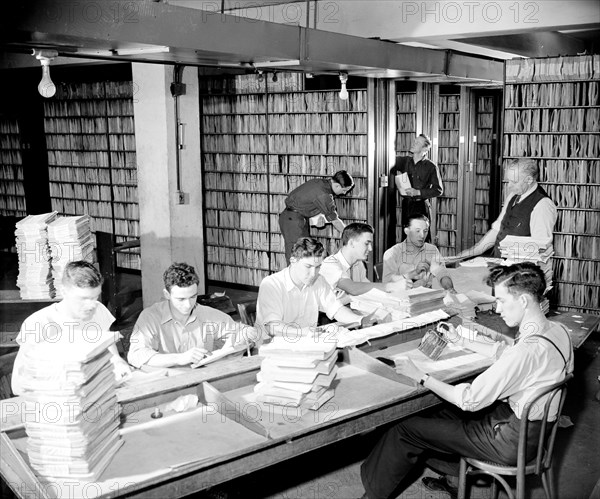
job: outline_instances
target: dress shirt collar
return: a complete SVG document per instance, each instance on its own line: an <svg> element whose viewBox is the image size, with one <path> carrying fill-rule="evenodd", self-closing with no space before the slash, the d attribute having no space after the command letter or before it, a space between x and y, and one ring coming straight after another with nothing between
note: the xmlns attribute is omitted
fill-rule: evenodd
<svg viewBox="0 0 600 499"><path fill-rule="evenodd" d="M342 250L341 250L336 254L334 255L335 257L340 263L345 272L346 271L348 270L352 267L351 266L343 255Z"/></svg>
<svg viewBox="0 0 600 499"><path fill-rule="evenodd" d="M294 289L298 289L291 278L290 268L289 266L283 270L283 281L286 291L290 292Z"/></svg>
<svg viewBox="0 0 600 499"><path fill-rule="evenodd" d="M170 308L169 300L163 300L161 303L161 314L160 323L165 324L171 321L175 322L175 318L174 318ZM196 320L197 314L197 303L192 310L189 319L185 322L187 324Z"/></svg>
<svg viewBox="0 0 600 499"><path fill-rule="evenodd" d="M520 199L516 202L521 202L530 195L536 190L538 185L537 182L535 182L532 187L531 187L524 193L520 195L521 196L517 198Z"/></svg>

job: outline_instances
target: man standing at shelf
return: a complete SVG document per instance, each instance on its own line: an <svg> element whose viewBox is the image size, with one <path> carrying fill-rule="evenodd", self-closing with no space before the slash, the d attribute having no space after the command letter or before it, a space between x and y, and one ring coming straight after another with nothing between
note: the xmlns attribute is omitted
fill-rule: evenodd
<svg viewBox="0 0 600 499"><path fill-rule="evenodd" d="M297 329L317 327L319 312L324 312L329 318L347 324L356 323L367 326L372 317L357 315L337 299L334 292L319 272L325 252L323 245L315 239L308 237L298 239L292 249L290 265L284 269L263 279L260 285L257 301L256 327L262 329L263 337L280 336L290 334L296 338Z"/></svg>
<svg viewBox="0 0 600 499"><path fill-rule="evenodd" d="M368 499L395 497L414 480L414 468L424 463L448 473L446 479L427 477L422 479L425 486L433 490L454 493L447 479L459 475L458 457L463 456L515 466L519 451L519 428L527 402L538 391L564 380L574 367L573 352L570 336L565 327L547 319L541 309L540 304L546 285L543 272L533 263L526 262L507 266L496 266L490 270L487 284L494 287L498 312L509 327L518 326L519 330L513 346L477 337L471 340L462 336L449 324L449 333L443 333L447 340L461 347L495 359L493 364L469 383L448 384L422 371L409 357L397 360L396 369L448 402L435 418L415 416L408 418L391 428L381 439L361 467L361 476L366 492L363 498ZM551 404L549 414L544 415L544 407L549 394L535 404L529 413L529 424L525 451L527 463L535 455L543 418L554 421L557 417L558 399Z"/></svg>
<svg viewBox="0 0 600 499"><path fill-rule="evenodd" d="M360 295L373 289L377 289L387 292L392 292L396 290L403 290L412 287L412 280L401 278L394 282L380 283L370 282L366 275L365 262L372 251L374 229L371 225L363 223L351 223L344 228L342 235L342 247L337 253L326 258L321 265L320 273L329 284L336 294L338 300L345 304L350 303L350 296Z"/></svg>
<svg viewBox="0 0 600 499"><path fill-rule="evenodd" d="M408 281L411 287L417 287L421 286L431 288L433 277L437 278L442 288L452 293L456 293L453 282L449 275L440 253L436 246L425 242L429 229L429 219L424 215L411 215L408 219L407 225L404 229L406 240L393 246L384 253L383 273L382 283L391 283L399 280L403 282Z"/></svg>
<svg viewBox="0 0 600 499"><path fill-rule="evenodd" d="M507 196L498 219L493 223L491 228L476 245L459 253L456 257L452 257L451 261L458 261L480 255L493 247L493 257L497 258L501 257L499 243L507 236L527 236L552 244L553 230L558 216L556 205L542 187L538 184L539 170L536 160L528 158L510 160L505 169L505 176Z"/></svg>
<svg viewBox="0 0 600 499"><path fill-rule="evenodd" d="M188 366L197 363L209 355L215 348L218 341L225 340L225 346L232 347L236 344L257 339L254 328L233 321L230 316L218 310L197 303L199 279L193 267L185 263L174 263L163 273L164 287L163 294L166 299L151 306L142 311L133 329L127 361L138 369L145 365L156 367Z"/></svg>
<svg viewBox="0 0 600 499"><path fill-rule="evenodd" d="M103 279L101 273L88 261L70 261L65 267L62 278L62 300L46 307L30 315L23 323L16 341L20 347L14 363L11 381L13 394L20 395L23 391L23 382L26 375L27 354L34 351L45 343L61 344L74 343L89 343L99 338L98 333L109 331L115 319L105 306L99 300ZM114 367L116 382L121 383L130 377L131 369L119 355L115 344L108 348L112 355L111 361ZM118 332L114 332L116 339L120 336Z"/></svg>
<svg viewBox="0 0 600 499"><path fill-rule="evenodd" d="M389 221L387 239L388 248L396 243L396 227L397 223L396 212L396 190L401 194L401 225L406 228L410 215L424 215L430 220L430 199L443 195L443 183L437 165L425 157L431 146L431 140L427 135L421 134L414 139L410 150L411 156L397 156L395 165L390 172L390 196L388 197ZM401 182L402 174L406 174L410 183L410 188L405 189ZM431 242L431 237L428 232L426 242Z"/></svg>
<svg viewBox="0 0 600 499"><path fill-rule="evenodd" d="M340 232L344 231L345 224L339 218L334 201L334 197L345 195L354 187L354 181L346 171L342 170L337 172L330 178L311 179L294 189L287 197L285 201L286 209L279 215L279 224L285 243L285 252L286 260L289 266L292 248L300 237L309 237L310 233L309 219L323 213L327 221L332 223L333 227Z"/></svg>

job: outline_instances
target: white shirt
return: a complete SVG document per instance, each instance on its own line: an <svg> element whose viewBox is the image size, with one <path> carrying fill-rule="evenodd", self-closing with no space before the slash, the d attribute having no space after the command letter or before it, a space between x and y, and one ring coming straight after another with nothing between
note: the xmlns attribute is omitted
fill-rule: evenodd
<svg viewBox="0 0 600 499"><path fill-rule="evenodd" d="M257 301L257 307L256 328L262 328L271 322L300 327L315 327L318 322L318 315L319 311L325 312L330 319L344 306L336 297L327 282L319 275L313 283L300 289L291 280L289 266L282 270L263 279L260 285Z"/></svg>
<svg viewBox="0 0 600 499"><path fill-rule="evenodd" d="M384 254L383 271L382 283L391 282L393 276L403 275L414 270L419 263L428 263L430 266L430 271L427 276L427 287L431 287L432 275L439 279L449 275L440 253L436 246L425 242L421 248L417 248L411 245L409 246L406 240L388 249Z"/></svg>
<svg viewBox="0 0 600 499"><path fill-rule="evenodd" d="M531 213L529 222L531 237L535 239L540 239L545 241L552 242L554 226L558 216L557 208L553 201L548 197L543 197L534 207ZM514 197L514 195L506 199L499 216L492 225L492 230L500 231L501 223L506 213L507 208ZM537 189L538 185L537 183L527 191L521 195L519 202L521 202L530 195Z"/></svg>
<svg viewBox="0 0 600 499"><path fill-rule="evenodd" d="M358 261L351 266L350 265L340 250L335 254L328 257L323 261L320 269L320 273L331 287L340 301L344 302L348 294L337 287L341 279L350 279L355 282L370 282L367 277L364 262Z"/></svg>
<svg viewBox="0 0 600 499"><path fill-rule="evenodd" d="M557 323L549 322L550 326L546 331L540 331L538 327L521 326L519 343L505 349L498 360L484 372L475 378L471 384L463 383L453 386L452 402L465 411L476 411L484 408L499 400L507 401L516 416L520 419L525 405L537 390L563 380L567 374L573 371L573 355L570 337L564 327ZM529 420L540 420L543 416L543 409L546 399L542 399L530 413ZM557 349L550 343L542 338L532 337L537 334L545 336L554 342L567 360L567 367ZM555 399L549 415L550 420L556 418L558 399Z"/></svg>

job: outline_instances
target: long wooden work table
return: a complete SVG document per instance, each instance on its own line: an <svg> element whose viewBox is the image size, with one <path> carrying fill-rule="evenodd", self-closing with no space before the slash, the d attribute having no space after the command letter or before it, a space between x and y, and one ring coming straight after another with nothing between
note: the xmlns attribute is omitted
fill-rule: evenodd
<svg viewBox="0 0 600 499"><path fill-rule="evenodd" d="M413 414L440 403L440 399L427 389L417 386L375 357L391 358L415 351L423 334L431 325L379 338L359 347L340 349L334 397L316 411L262 404L253 399L253 388L262 358L258 356L225 360L194 370L175 370L167 377L150 376L146 382L142 380L118 390L122 418L121 433L124 443L97 482L82 482L67 479L48 482L34 473L28 462L23 418L27 417L23 401L18 397L1 401L1 443L0 469L2 476L19 497L130 497L159 498L184 496ZM451 383L469 379L487 367L492 361L467 351L446 353L439 359L441 369L431 370L441 379ZM579 347L598 325L600 317L564 313L550 318L566 323L570 329L575 347ZM177 413L166 409L165 405L185 394L196 394L200 402L195 408ZM150 418L157 406L165 414L159 419Z"/></svg>

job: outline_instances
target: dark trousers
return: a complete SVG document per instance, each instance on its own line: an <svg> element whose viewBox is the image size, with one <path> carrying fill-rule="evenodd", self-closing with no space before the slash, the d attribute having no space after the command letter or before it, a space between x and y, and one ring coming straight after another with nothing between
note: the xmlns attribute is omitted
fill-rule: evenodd
<svg viewBox="0 0 600 499"><path fill-rule="evenodd" d="M292 247L300 237L309 237L309 220L299 213L286 209L279 216L279 226L285 242L285 255L287 263L289 266Z"/></svg>
<svg viewBox="0 0 600 499"><path fill-rule="evenodd" d="M515 465L517 461L517 452L520 422L506 403L498 403L485 410L474 413L466 413L453 406L443 410L435 417L411 417L392 427L381 439L361 467L361 478L369 499L388 498L395 490L397 494L411 484L408 479L415 466L429 460L438 462L441 458L449 463L447 474L458 475L458 457L463 456L489 460L509 465ZM534 456L541 425L537 423L530 423L528 434L527 456Z"/></svg>

